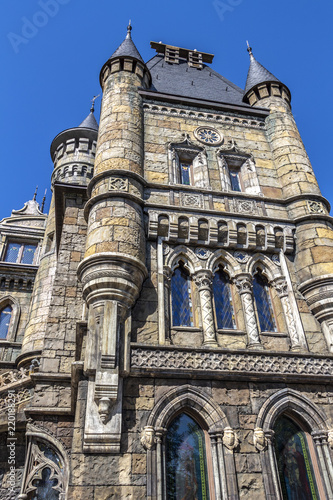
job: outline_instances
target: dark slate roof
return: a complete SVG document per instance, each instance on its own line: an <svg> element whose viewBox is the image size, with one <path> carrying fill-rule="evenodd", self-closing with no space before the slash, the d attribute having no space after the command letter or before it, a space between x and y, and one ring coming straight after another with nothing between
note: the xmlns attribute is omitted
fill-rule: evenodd
<svg viewBox="0 0 333 500"><path fill-rule="evenodd" d="M78 128L86 128L93 129L97 131L99 127L94 115L92 111L91 111L89 115L85 118L79 126Z"/></svg>
<svg viewBox="0 0 333 500"><path fill-rule="evenodd" d="M245 94L250 90L257 85L261 83L268 82L277 82L282 83L278 79L263 66L256 60L251 51L250 56L250 65L248 73L247 78L245 89Z"/></svg>
<svg viewBox="0 0 333 500"><path fill-rule="evenodd" d="M243 90L204 64L202 69L197 69L189 66L185 59L180 59L179 64L173 64L167 63L162 55L157 55L145 64L151 72L152 82L151 90L157 91L161 93L226 103L245 106L242 101L244 94Z"/></svg>
<svg viewBox="0 0 333 500"><path fill-rule="evenodd" d="M144 63L144 62L132 39L131 38L131 27L128 27L128 30L127 35L125 39L112 55L110 59L112 59L116 57L132 57Z"/></svg>

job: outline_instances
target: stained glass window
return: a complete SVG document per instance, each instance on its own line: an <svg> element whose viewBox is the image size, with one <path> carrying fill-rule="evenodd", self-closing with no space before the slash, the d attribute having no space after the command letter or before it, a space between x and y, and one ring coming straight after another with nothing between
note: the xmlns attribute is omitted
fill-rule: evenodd
<svg viewBox="0 0 333 500"><path fill-rule="evenodd" d="M34 493L30 497L31 500L59 500L60 492L54 489L58 483L58 478L52 478L52 473L51 469L47 467L41 471L42 479L35 479L32 483L36 489Z"/></svg>
<svg viewBox="0 0 333 500"><path fill-rule="evenodd" d="M188 185L192 184L191 183L191 164L187 163L180 163L181 180L181 184Z"/></svg>
<svg viewBox="0 0 333 500"><path fill-rule="evenodd" d="M213 291L215 310L217 326L218 329L232 329L236 328L234 310L232 302L232 298L229 280L226 274L223 271L219 270L214 274L213 285Z"/></svg>
<svg viewBox="0 0 333 500"><path fill-rule="evenodd" d="M253 292L255 300L258 318L261 331L273 332L277 331L274 317L272 305L267 284L267 281L262 274L258 272L255 275L253 279Z"/></svg>
<svg viewBox="0 0 333 500"><path fill-rule="evenodd" d="M194 420L185 413L181 413L172 422L168 430L166 437L166 472L167 494L168 500L209 500L209 491L204 432Z"/></svg>
<svg viewBox="0 0 333 500"><path fill-rule="evenodd" d="M240 181L239 176L239 172L236 170L229 170L230 179L231 185L231 189L234 191L241 191Z"/></svg>
<svg viewBox="0 0 333 500"><path fill-rule="evenodd" d="M2 309L2 310L0 314L0 339L6 339L7 337L8 332L11 318L12 314L12 307L9 305Z"/></svg>
<svg viewBox="0 0 333 500"><path fill-rule="evenodd" d="M33 264L36 250L37 246L36 244L28 244L16 242L9 242L7 246L6 253L4 258L5 262L17 263L28 264Z"/></svg>
<svg viewBox="0 0 333 500"><path fill-rule="evenodd" d="M186 272L183 266L181 264L174 272L171 279L171 288L172 310L173 326L193 326L193 315L191 285L190 276Z"/></svg>
<svg viewBox="0 0 333 500"><path fill-rule="evenodd" d="M318 500L320 499L309 448L308 437L292 420L282 415L277 421L274 429L275 435L275 449L283 499L286 500Z"/></svg>

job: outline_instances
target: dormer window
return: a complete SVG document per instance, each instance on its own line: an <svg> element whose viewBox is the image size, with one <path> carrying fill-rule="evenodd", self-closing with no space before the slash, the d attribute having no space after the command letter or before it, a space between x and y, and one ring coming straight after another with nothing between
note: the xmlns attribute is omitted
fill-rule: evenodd
<svg viewBox="0 0 333 500"><path fill-rule="evenodd" d="M26 243L11 241L9 241L6 248L4 259L5 262L20 264L25 264L32 265L36 264L36 256L37 244L33 243Z"/></svg>
<svg viewBox="0 0 333 500"><path fill-rule="evenodd" d="M202 69L205 63L212 63L214 55L212 54L197 51L178 47L166 45L161 42L151 42L151 47L156 50L157 53L164 55L164 59L166 63L173 64L179 64L180 60L187 61L189 67L192 67L198 69Z"/></svg>
<svg viewBox="0 0 333 500"><path fill-rule="evenodd" d="M185 136L183 142L171 144L169 146L170 169L169 184L179 184L207 188L209 187L209 178L207 160L207 156L204 148L199 147L191 142L188 136Z"/></svg>

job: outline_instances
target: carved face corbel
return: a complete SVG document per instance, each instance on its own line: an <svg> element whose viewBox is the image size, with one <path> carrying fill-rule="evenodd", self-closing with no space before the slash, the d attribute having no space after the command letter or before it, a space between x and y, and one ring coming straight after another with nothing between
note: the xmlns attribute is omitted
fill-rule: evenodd
<svg viewBox="0 0 333 500"><path fill-rule="evenodd" d="M328 432L328 443L331 449L333 449L333 429L330 429Z"/></svg>
<svg viewBox="0 0 333 500"><path fill-rule="evenodd" d="M103 398L99 399L97 403L98 407L98 412L100 416L100 419L103 424L106 424L108 420L110 412L111 406L111 399L106 397L101 397Z"/></svg>
<svg viewBox="0 0 333 500"><path fill-rule="evenodd" d="M223 442L224 446L230 450L234 450L238 445L239 444L239 440L236 434L232 428L227 426L224 430L223 438Z"/></svg>
<svg viewBox="0 0 333 500"><path fill-rule="evenodd" d="M264 429L259 428L255 428L254 431L254 435L253 439L254 445L258 451L264 451L267 447L267 439L263 430Z"/></svg>
<svg viewBox="0 0 333 500"><path fill-rule="evenodd" d="M151 450L155 443L155 432L154 427L150 426L146 426L142 429L141 434L140 442L146 450Z"/></svg>

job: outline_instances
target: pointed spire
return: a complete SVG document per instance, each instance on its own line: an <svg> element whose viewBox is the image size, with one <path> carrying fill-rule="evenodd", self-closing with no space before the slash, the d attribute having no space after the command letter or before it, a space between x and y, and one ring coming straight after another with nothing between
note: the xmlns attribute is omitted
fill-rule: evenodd
<svg viewBox="0 0 333 500"><path fill-rule="evenodd" d="M47 189L45 189L44 195L42 200L41 209L40 211L43 213L45 204Z"/></svg>
<svg viewBox="0 0 333 500"><path fill-rule="evenodd" d="M38 185L37 184L33 198L32 202L33 201L36 201L36 198L38 189Z"/></svg>
<svg viewBox="0 0 333 500"><path fill-rule="evenodd" d="M100 96L98 94L96 97L95 95L91 101L92 103L90 110L90 113L81 123L78 127L79 128L86 128L93 129L97 131L98 129L98 124L95 118L94 113L95 100Z"/></svg>
<svg viewBox="0 0 333 500"><path fill-rule="evenodd" d="M131 57L140 61L144 64L144 62L131 37L132 26L130 21L128 26L127 29L127 33L126 37L119 47L117 49L112 55L110 59L112 59L118 57Z"/></svg>
<svg viewBox="0 0 333 500"><path fill-rule="evenodd" d="M127 32L126 39L131 39L131 30L132 32L131 20L129 20L129 23L127 27Z"/></svg>
<svg viewBox="0 0 333 500"><path fill-rule="evenodd" d="M252 49L247 41L247 51L249 52L250 60L250 65L248 73L247 78L245 89L245 95L249 91L254 87L262 83L269 82L275 82L282 83L278 79L263 66L256 60L252 53Z"/></svg>

